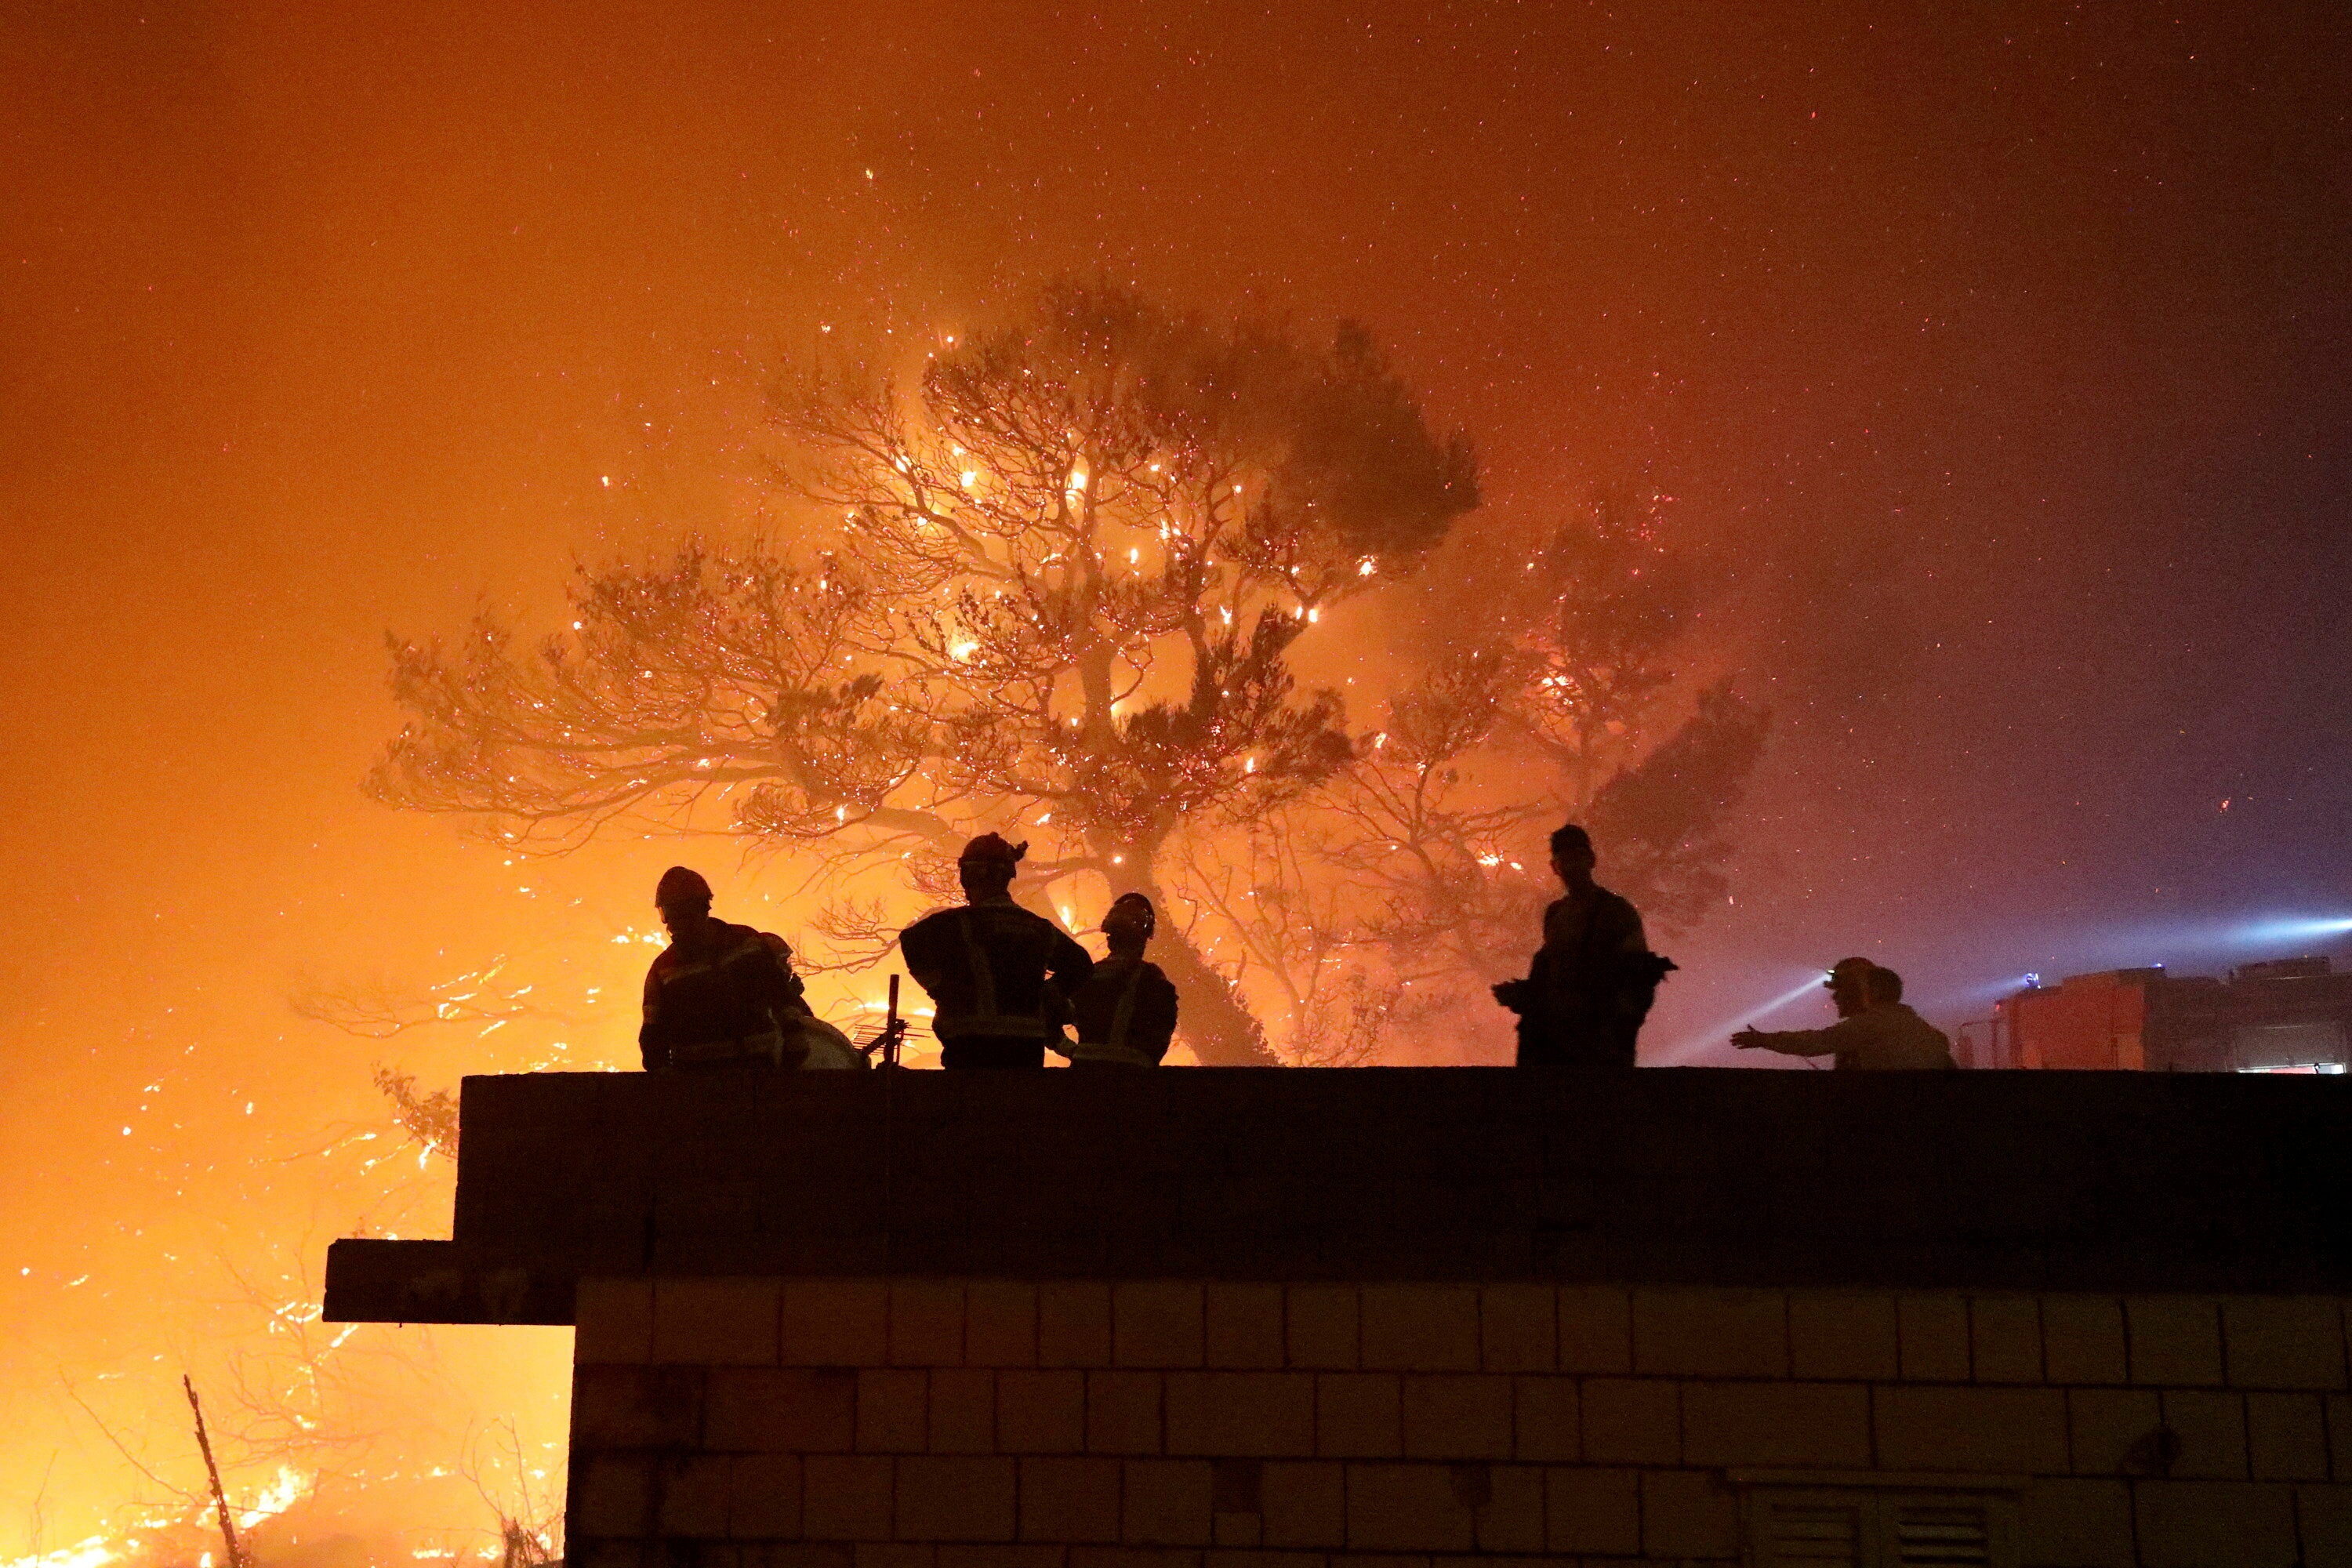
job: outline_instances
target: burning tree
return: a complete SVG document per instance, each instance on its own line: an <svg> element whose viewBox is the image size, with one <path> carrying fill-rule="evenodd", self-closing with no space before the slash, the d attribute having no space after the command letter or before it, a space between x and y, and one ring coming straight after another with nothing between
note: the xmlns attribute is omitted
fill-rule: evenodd
<svg viewBox="0 0 2352 1568"><path fill-rule="evenodd" d="M1553 895L1543 835L1564 819L1584 822L1606 848L1606 879L1644 910L1654 931L1685 929L1724 895L1730 845L1723 831L1769 735L1769 716L1738 697L1727 679L1705 688L1663 742L1658 723L1678 680L1671 658L1697 611L1697 575L1663 527L1663 500L1606 495L1519 551L1483 550L1521 568L1477 574L1475 603L1442 602L1429 617L1444 625L1420 680L1388 701L1382 726L1318 795L1318 856L1356 889L1348 940L1380 954L1384 1016L1430 1024L1486 1002L1485 988L1520 971L1544 902Z"/></svg>
<svg viewBox="0 0 2352 1568"><path fill-rule="evenodd" d="M413 715L371 780L394 805L478 816L517 849L562 850L606 826L736 835L767 849L803 849L836 899L817 923L857 961L879 957L894 923L864 874L887 868L919 891L944 894L961 842L985 827L1038 840L1031 886L1087 876L1109 894L1140 890L1170 911L1157 951L1185 998L1184 1034L1206 1062L1276 1060L1255 1000L1272 983L1291 1059L1360 1056L1403 974L1369 975L1358 959L1419 941L1433 954L1492 951L1486 927L1511 900L1477 847L1524 816L1457 801L1462 758L1504 736L1598 769L1653 689L1616 651L1585 649L1567 590L1538 608L1526 589L1474 620L1492 647L1442 662L1422 691L1397 698L1389 728L1360 745L1335 691L1299 689L1293 648L1340 603L1410 574L1478 500L1468 440L1437 433L1360 328L1318 350L1273 329L1168 313L1113 288L1059 285L1018 322L938 353L911 386L853 369L804 367L777 386L778 479L802 524L790 549L771 537L688 543L664 559L579 571L569 631L525 652L504 624L484 616L458 646L394 641L394 693ZM1539 584L1581 584L1566 529Z"/></svg>

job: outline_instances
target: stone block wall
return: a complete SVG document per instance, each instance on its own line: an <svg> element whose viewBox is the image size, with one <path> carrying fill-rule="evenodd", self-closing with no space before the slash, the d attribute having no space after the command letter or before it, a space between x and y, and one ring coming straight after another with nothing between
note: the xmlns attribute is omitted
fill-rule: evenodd
<svg viewBox="0 0 2352 1568"><path fill-rule="evenodd" d="M2352 1565L2352 1405L2341 1298L1622 1287L1599 1285L866 1278L588 1278L579 1284L569 1555L582 1568L1463 1568L1472 1563L1735 1562L1744 1553L1743 1510L1769 1487L1950 1486L2003 1498L2006 1543L1991 1560L2054 1568Z"/></svg>
<svg viewBox="0 0 2352 1568"><path fill-rule="evenodd" d="M454 1229L448 1240L343 1239L330 1251L326 1313L336 1321L572 1322L578 1328L569 1555L593 1568L1465 1568L1475 1562L1919 1563L2076 1568L2352 1565L2352 1424L2344 1310L2352 1278L2352 1080L2119 1074L1528 1073L1428 1069L1274 1073L1205 1069L1147 1074L541 1075L467 1080Z"/></svg>

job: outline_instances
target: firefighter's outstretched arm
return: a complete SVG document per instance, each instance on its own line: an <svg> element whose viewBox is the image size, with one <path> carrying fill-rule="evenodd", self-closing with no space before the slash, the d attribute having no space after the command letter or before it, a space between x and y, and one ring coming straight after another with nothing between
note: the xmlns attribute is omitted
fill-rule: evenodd
<svg viewBox="0 0 2352 1568"><path fill-rule="evenodd" d="M1782 1054L1807 1057L1830 1055L1844 1049L1853 1049L1866 1037L1866 1030L1851 1018L1821 1029L1784 1031L1762 1031L1752 1028L1744 1029L1731 1036L1731 1043L1739 1049L1760 1048Z"/></svg>

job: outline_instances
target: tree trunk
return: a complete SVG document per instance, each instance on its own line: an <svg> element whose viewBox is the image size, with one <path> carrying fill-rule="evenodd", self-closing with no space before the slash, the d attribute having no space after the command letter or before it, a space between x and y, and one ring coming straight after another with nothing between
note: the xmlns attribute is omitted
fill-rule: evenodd
<svg viewBox="0 0 2352 1568"><path fill-rule="evenodd" d="M1173 924L1163 926L1154 938L1150 955L1162 967L1180 995L1178 1037L1191 1047L1203 1065L1264 1067L1281 1065L1266 1042L1264 1028L1234 988ZM1168 907L1157 888L1142 889L1160 910Z"/></svg>

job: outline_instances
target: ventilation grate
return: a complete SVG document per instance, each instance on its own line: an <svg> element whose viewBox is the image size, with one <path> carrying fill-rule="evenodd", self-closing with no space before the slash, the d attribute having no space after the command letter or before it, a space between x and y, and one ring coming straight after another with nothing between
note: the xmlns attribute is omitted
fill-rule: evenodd
<svg viewBox="0 0 2352 1568"><path fill-rule="evenodd" d="M1864 1504L1856 1502L1819 1502L1776 1500L1771 1502L1766 1528L1769 1562L1776 1568L1811 1568L1814 1565L1862 1568Z"/></svg>
<svg viewBox="0 0 2352 1568"><path fill-rule="evenodd" d="M1983 1505L1974 1502L1947 1504L1902 1503L1894 1507L1892 1522L1895 1562L1904 1568L1983 1568L1992 1563L1991 1534Z"/></svg>
<svg viewBox="0 0 2352 1568"><path fill-rule="evenodd" d="M2015 1487L1969 1486L1969 1477L1946 1490L1934 1486L1935 1476L1889 1476L1882 1490L1875 1474L1818 1471L1830 1485L1802 1485L1814 1472L1773 1472L1769 1480L1733 1476L1741 1491L1750 1568L2018 1568ZM1853 1475L1864 1485L1833 1484Z"/></svg>

